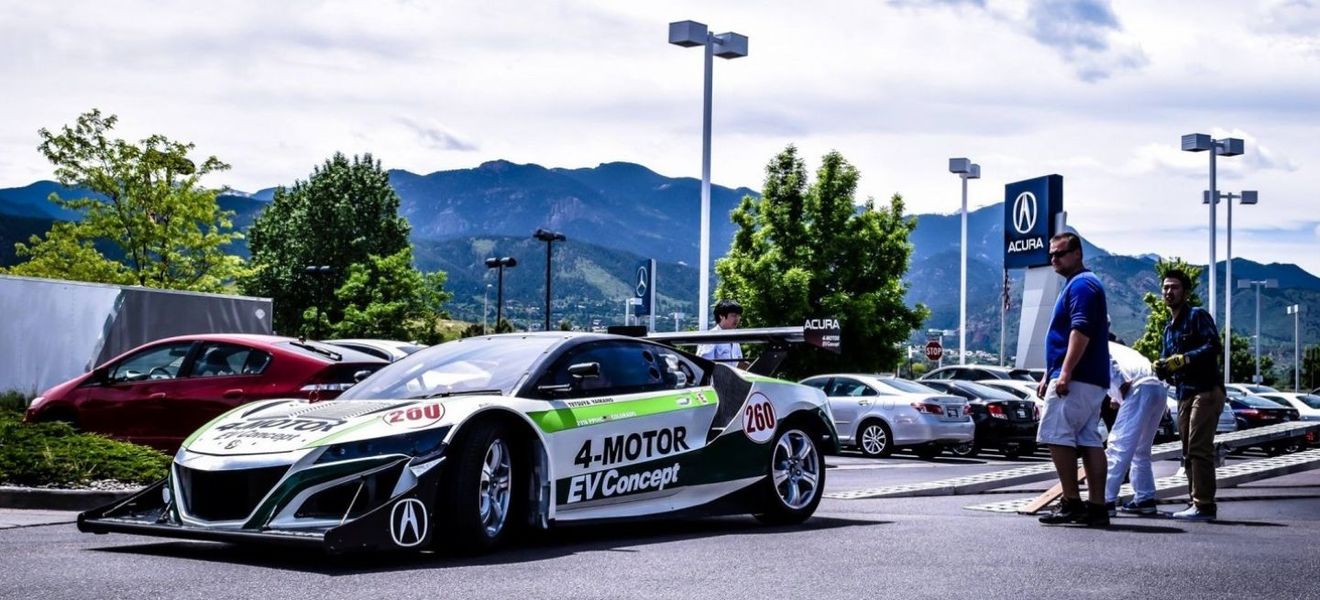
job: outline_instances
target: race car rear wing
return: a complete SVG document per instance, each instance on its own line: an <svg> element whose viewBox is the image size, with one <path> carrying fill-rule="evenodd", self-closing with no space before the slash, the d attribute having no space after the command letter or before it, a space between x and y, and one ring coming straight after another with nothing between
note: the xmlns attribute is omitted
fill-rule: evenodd
<svg viewBox="0 0 1320 600"><path fill-rule="evenodd" d="M837 354L841 352L839 320L830 318L806 320L802 326L798 326L678 332L655 332L647 334L645 338L669 345L696 345L734 343L767 344L767 349L746 369L751 373L768 376L781 364L793 346L804 344L815 346ZM722 362L737 362L736 359Z"/></svg>

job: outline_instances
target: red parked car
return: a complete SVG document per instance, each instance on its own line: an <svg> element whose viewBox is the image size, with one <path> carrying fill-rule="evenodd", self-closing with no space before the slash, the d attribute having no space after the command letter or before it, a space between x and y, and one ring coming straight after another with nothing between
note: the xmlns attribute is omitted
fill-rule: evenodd
<svg viewBox="0 0 1320 600"><path fill-rule="evenodd" d="M285 337L254 335L207 334L175 337L152 342L117 357L87 373L49 389L30 404L25 415L26 422L67 421L79 429L174 452L189 434L229 409L254 400L284 398L332 399L369 373L388 364L384 360L345 348Z"/></svg>

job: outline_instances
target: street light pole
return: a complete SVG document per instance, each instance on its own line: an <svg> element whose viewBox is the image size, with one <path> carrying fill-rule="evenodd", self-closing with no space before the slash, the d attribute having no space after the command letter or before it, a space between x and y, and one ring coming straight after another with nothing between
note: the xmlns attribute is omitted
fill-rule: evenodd
<svg viewBox="0 0 1320 600"><path fill-rule="evenodd" d="M1244 205L1254 205L1258 203L1258 192L1249 190L1240 194L1228 193L1219 193L1215 202L1225 200L1227 205L1226 222L1226 249L1225 302L1224 337L1224 356L1231 356L1232 306L1232 286L1228 283L1233 281L1232 269L1233 265L1232 240L1232 206L1235 199ZM1206 191L1203 196L1203 203L1210 203L1211 192ZM1224 385L1230 384L1229 371L1225 368L1224 377Z"/></svg>
<svg viewBox="0 0 1320 600"><path fill-rule="evenodd" d="M551 271L552 249L553 242L558 241L565 241L566 237L562 233L554 232L549 230L538 228L532 236L536 239L546 243L546 273L545 310L544 331L550 331L551 309Z"/></svg>
<svg viewBox="0 0 1320 600"><path fill-rule="evenodd" d="M1216 174L1216 159L1217 155L1236 156L1243 154L1244 141L1236 138L1213 139L1209 134L1184 134L1181 139L1182 150L1192 152L1210 151L1209 160L1209 184L1211 198L1218 198ZM1216 203L1211 202L1209 208L1209 310L1213 320L1216 313L1217 276L1216 243L1217 232L1216 221Z"/></svg>
<svg viewBox="0 0 1320 600"><path fill-rule="evenodd" d="M1300 355L1299 332L1299 317L1301 310L1300 304L1294 304L1287 307L1287 314L1294 316L1294 392L1300 393Z"/></svg>
<svg viewBox="0 0 1320 600"><path fill-rule="evenodd" d="M699 261L699 330L707 330L709 308L710 200L710 161L713 72L713 57L717 55L726 59L747 56L748 37L735 33L711 34L706 25L693 21L682 21L669 23L669 43L683 47L704 46L703 128L700 244Z"/></svg>
<svg viewBox="0 0 1320 600"><path fill-rule="evenodd" d="M959 365L965 364L966 351L965 347L966 337L967 261L967 238L968 224L967 201L967 180L980 178L980 166L972 163L966 158L950 158L949 163L949 171L959 175L961 180L961 227L960 300L959 327Z"/></svg>
<svg viewBox="0 0 1320 600"><path fill-rule="evenodd" d="M483 325L482 334L484 335L488 334L488 315L489 293L492 284L487 283L485 287L485 292L483 298Z"/></svg>
<svg viewBox="0 0 1320 600"><path fill-rule="evenodd" d="M1254 345L1255 359L1255 371L1253 382L1259 384L1262 380L1260 372L1260 293L1262 287L1275 288L1279 287L1277 279L1259 280L1238 280L1238 288L1255 287L1255 341ZM1225 360L1226 370L1231 370L1231 355L1225 354Z"/></svg>
<svg viewBox="0 0 1320 600"><path fill-rule="evenodd" d="M305 272L313 276L318 284L316 294L318 298L315 305L315 321L313 327L313 336L318 339L322 338L320 316L323 314L319 304L325 302L325 281L333 271L333 267L328 265L309 265L304 268Z"/></svg>
<svg viewBox="0 0 1320 600"><path fill-rule="evenodd" d="M505 268L512 268L517 266L517 260L512 257L493 257L485 259L485 265L489 268L493 268L497 269L498 284L497 285L497 315L496 328L497 332L502 320L503 298L503 272Z"/></svg>

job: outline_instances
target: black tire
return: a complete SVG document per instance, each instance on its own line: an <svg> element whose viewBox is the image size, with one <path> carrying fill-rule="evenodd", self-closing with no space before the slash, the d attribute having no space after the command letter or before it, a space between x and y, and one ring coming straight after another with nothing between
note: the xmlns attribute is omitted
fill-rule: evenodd
<svg viewBox="0 0 1320 600"><path fill-rule="evenodd" d="M35 422L42 423L63 423L67 425L77 433L82 431L75 413L63 408L47 411L39 415L35 418Z"/></svg>
<svg viewBox="0 0 1320 600"><path fill-rule="evenodd" d="M864 422L859 428L857 435L857 447L863 455L872 458L878 458L890 456L894 450L892 431L887 424L877 419L872 419ZM871 449L867 450L869 445Z"/></svg>
<svg viewBox="0 0 1320 600"><path fill-rule="evenodd" d="M760 522L772 525L789 525L802 523L814 513L822 498L826 475L826 466L817 440L808 432L802 429L787 427L776 435L772 442L767 477L760 485L762 489L760 503L762 512L753 514ZM810 487L810 497L803 498L801 494L807 493L807 483ZM813 475L815 483L808 483Z"/></svg>
<svg viewBox="0 0 1320 600"><path fill-rule="evenodd" d="M435 517L446 521L447 526L433 539L435 546L461 554L477 554L490 551L515 536L524 520L525 508L524 465L522 446L515 441L508 427L489 421L473 425L449 450L453 462L437 490ZM491 486L483 480L483 467L491 458L498 465L502 459L492 453L507 454L508 470L501 475L496 468L496 477L504 482L501 487L507 495L506 509L498 526L492 526L492 511L501 505L490 500ZM494 451L497 443L502 449Z"/></svg>
<svg viewBox="0 0 1320 600"><path fill-rule="evenodd" d="M961 458L973 458L977 456L981 449L973 441L948 447L954 456Z"/></svg>

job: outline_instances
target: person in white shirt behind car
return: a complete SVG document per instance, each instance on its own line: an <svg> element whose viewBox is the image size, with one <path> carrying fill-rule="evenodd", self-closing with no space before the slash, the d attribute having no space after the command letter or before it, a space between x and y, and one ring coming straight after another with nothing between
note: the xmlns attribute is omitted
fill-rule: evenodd
<svg viewBox="0 0 1320 600"><path fill-rule="evenodd" d="M1135 497L1120 508L1125 513L1148 515L1156 513L1155 488L1151 462L1151 449L1161 419L1166 409L1166 386L1155 375L1150 361L1138 352L1122 344L1110 341L1109 348L1111 366L1109 397L1120 404L1109 438L1106 450L1107 464L1107 479L1105 487L1106 508L1113 516L1119 509L1116 504L1119 491L1129 470Z"/></svg>
<svg viewBox="0 0 1320 600"><path fill-rule="evenodd" d="M743 357L741 345L736 343L715 344L699 345L697 351L698 356L740 368L746 368L746 363L742 361ZM716 324L711 331L736 329L740 323L743 310L738 302L731 300L721 300L715 305L714 312Z"/></svg>

